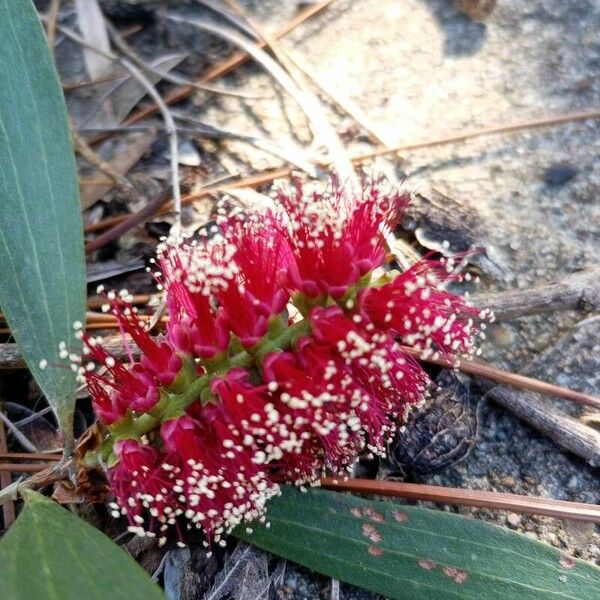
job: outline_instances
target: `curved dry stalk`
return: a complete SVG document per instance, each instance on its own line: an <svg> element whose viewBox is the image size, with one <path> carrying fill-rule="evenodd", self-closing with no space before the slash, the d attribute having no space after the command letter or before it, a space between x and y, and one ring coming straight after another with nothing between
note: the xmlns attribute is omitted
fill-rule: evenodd
<svg viewBox="0 0 600 600"><path fill-rule="evenodd" d="M355 178L352 164L346 151L338 137L315 98L304 90L301 90L287 72L259 46L247 38L230 29L215 24L203 19L195 18L184 18L168 13L166 17L175 22L192 26L222 38L242 49L268 71L294 100L309 119L314 134L319 138L330 154L331 166L336 170L343 181L352 183Z"/></svg>
<svg viewBox="0 0 600 600"><path fill-rule="evenodd" d="M151 81L134 65L128 60L110 53L106 53L95 48L89 44L81 37L65 27L57 28L66 36L82 46L89 48L122 66L143 86L159 108L163 119L170 144L171 182L175 220L173 233L178 236L181 226L181 198L179 172L178 149L178 140L177 131L174 120L167 106Z"/></svg>
<svg viewBox="0 0 600 600"><path fill-rule="evenodd" d="M249 55L244 52L238 52L212 67L204 75L199 78L199 83L207 83L225 75L249 60ZM325 0L320 3L309 5L288 22L278 29L272 36L276 39L281 38L312 17L326 8L334 0ZM165 95L165 102L169 105L179 101L190 95L193 90L192 86L180 86ZM156 105L150 105L137 110L125 120L125 124L131 124L139 121L155 113L158 109ZM91 143L95 145L111 135L106 133L96 136Z"/></svg>
<svg viewBox="0 0 600 600"><path fill-rule="evenodd" d="M161 79L178 86L188 86L196 90L244 99L254 99L261 98L262 96L246 92L242 92L229 90L216 86L194 82L184 77L169 72L154 66L145 61L139 57L115 27L107 21L106 23L108 32L111 40L115 47L135 64L142 69L161 78Z"/></svg>

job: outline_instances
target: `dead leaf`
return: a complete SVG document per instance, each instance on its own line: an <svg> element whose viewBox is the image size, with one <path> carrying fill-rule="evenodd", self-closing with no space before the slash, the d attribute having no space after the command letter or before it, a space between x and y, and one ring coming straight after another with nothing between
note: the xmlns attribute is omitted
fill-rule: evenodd
<svg viewBox="0 0 600 600"><path fill-rule="evenodd" d="M97 0L75 0L75 5L77 16L79 29L83 38L91 45L103 52L110 53L110 44L102 12L98 4ZM90 49L84 49L83 52L86 68L89 75L92 80L97 79L105 75L112 69L113 65L112 61Z"/></svg>
<svg viewBox="0 0 600 600"><path fill-rule="evenodd" d="M151 130L131 134L122 137L118 140L110 139L99 149L98 153L104 161L108 163L115 172L121 175L126 175L148 149L155 138L155 131ZM86 186L81 188L81 196L82 210L88 209L114 186L110 185L102 185L98 186ZM100 178L105 179L106 175L95 169L84 172L86 178Z"/></svg>

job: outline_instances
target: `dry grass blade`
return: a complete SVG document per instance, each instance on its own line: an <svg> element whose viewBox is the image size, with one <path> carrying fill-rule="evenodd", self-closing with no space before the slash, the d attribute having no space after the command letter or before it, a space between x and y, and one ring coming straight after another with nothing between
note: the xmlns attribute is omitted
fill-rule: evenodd
<svg viewBox="0 0 600 600"><path fill-rule="evenodd" d="M357 124L361 126L373 142L388 147L393 146L393 141L389 135L371 122L370 118L365 114L363 110L348 98L343 96L339 91L329 84L324 77L320 77L302 56L286 47L285 52L288 58L294 65L298 69L326 96L353 119Z"/></svg>
<svg viewBox="0 0 600 600"><path fill-rule="evenodd" d="M131 112L143 97L147 94L147 90L125 70L120 69L114 80L102 86L89 106L86 104L87 111L76 121L79 131L85 127L102 127L119 125ZM186 54L178 53L161 56L151 62L152 66L168 71L174 68L186 58ZM149 78L154 85L160 80L160 76L150 75ZM91 146L95 145L92 139Z"/></svg>
<svg viewBox="0 0 600 600"><path fill-rule="evenodd" d="M243 36L232 30L199 18L184 18L169 13L166 17L175 22L192 26L222 38L241 48L271 74L281 86L294 100L309 119L314 134L329 151L331 160L331 165L344 181L351 181L355 178L352 165L344 148L324 113L314 97L299 88L287 72L261 48Z"/></svg>
<svg viewBox="0 0 600 600"><path fill-rule="evenodd" d="M249 144L290 164L305 172L312 177L316 177L317 173L315 167L316 161L312 159L303 149L292 144L287 145L279 143L266 137L244 134L219 127L199 120L191 116L172 110L173 116L177 121L186 122L193 126L186 127L178 125L177 129L182 134L210 139L229 139L238 140ZM141 132L159 128L141 125L105 127L88 127L80 128L80 132L86 133L90 132L107 131L121 133ZM93 186L106 185L108 181L89 179L80 179L80 186ZM185 204L183 197L181 205Z"/></svg>
<svg viewBox="0 0 600 600"><path fill-rule="evenodd" d="M38 448L33 444L30 441L12 422L4 413L1 409L0 411L0 419L8 431L12 434L15 439L22 447L31 452L38 453Z"/></svg>
<svg viewBox="0 0 600 600"><path fill-rule="evenodd" d="M50 52L54 58L54 51L56 32L56 25L61 3L61 0L51 0L50 4L46 13L43 18L46 25L46 35Z"/></svg>
<svg viewBox="0 0 600 600"><path fill-rule="evenodd" d="M464 489L409 483L360 479L344 479L325 478L321 480L321 488L364 494L370 494L457 505L477 507L549 516L564 519L600 523L600 506L590 504L519 495L515 494Z"/></svg>
<svg viewBox="0 0 600 600"><path fill-rule="evenodd" d="M261 41L259 33L245 17L245 15L240 14L240 11L233 11L228 8L219 0L196 0L196 2L212 10L227 20L252 38L256 41Z"/></svg>
<svg viewBox="0 0 600 600"><path fill-rule="evenodd" d="M298 87L310 102L318 114L319 122L314 124L318 127L326 126L322 133L330 158L329 162L345 182L358 189L358 180L355 175L353 167L348 154L338 134L330 123L321 106L317 97L310 92L300 71L294 68L294 64L290 61L286 53L281 47L277 40L259 24L255 22L242 5L236 0L224 0L254 31L261 40L272 52L279 62L289 74ZM306 113L309 119L310 115Z"/></svg>

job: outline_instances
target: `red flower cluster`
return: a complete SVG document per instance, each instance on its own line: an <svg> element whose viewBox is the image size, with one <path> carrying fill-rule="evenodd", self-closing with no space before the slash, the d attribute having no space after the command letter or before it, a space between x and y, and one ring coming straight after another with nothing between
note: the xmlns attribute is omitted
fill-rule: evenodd
<svg viewBox="0 0 600 600"><path fill-rule="evenodd" d="M108 479L117 501L113 506L114 516L127 515L132 531L166 540L167 531L175 528L181 543L185 529L200 528L209 540L217 540L238 524L264 518L265 502L279 490L275 481L313 484L321 475L346 472L362 452L383 453L392 432L404 420L406 408L422 399L428 380L420 365L401 347L408 344L426 354L437 353L452 357L470 353L473 308L441 287L452 276L444 263L425 259L401 274L385 269L385 238L400 217L408 199L398 194L383 194L374 183L350 200L339 187L309 196L298 183L293 194L281 193L273 210L221 222L217 236L201 241L165 245L159 254L157 278L165 291L169 318L165 338L152 340L126 299L109 294L110 308L118 318L123 334L129 334L141 351L141 360L126 366L104 351L98 341L86 336L85 365L80 368L93 397L94 408L108 430L103 459L108 466Z"/></svg>

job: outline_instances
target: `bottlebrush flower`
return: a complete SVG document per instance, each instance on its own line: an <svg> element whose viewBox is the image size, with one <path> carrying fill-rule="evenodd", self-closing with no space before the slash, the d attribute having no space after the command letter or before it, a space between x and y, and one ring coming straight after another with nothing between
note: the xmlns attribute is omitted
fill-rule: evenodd
<svg viewBox="0 0 600 600"><path fill-rule="evenodd" d="M79 373L87 382L98 417L107 428L99 464L107 465L107 477L117 501L112 512L128 517L131 530L141 535L158 535L162 544L173 531L181 544L188 529L200 529L210 545L238 525L264 518L266 500L278 492L277 480L312 485L324 474L347 473L362 452L383 454L392 433L405 420L406 408L422 400L429 381L421 366L400 344L411 346L424 354L438 352L452 357L471 352L474 310L460 297L444 291L443 284L453 277L442 262L426 258L400 274L385 267L385 237L398 222L408 197L396 193L384 194L374 182L353 199L335 184L325 192L306 194L298 183L293 194L282 193L271 210L220 220L220 233L207 240L164 244L158 255L156 279L165 291L169 318L165 338L154 340L124 298L110 301L123 333L129 334L141 352L141 359L124 365L111 356L95 340L84 335L86 361Z"/></svg>

